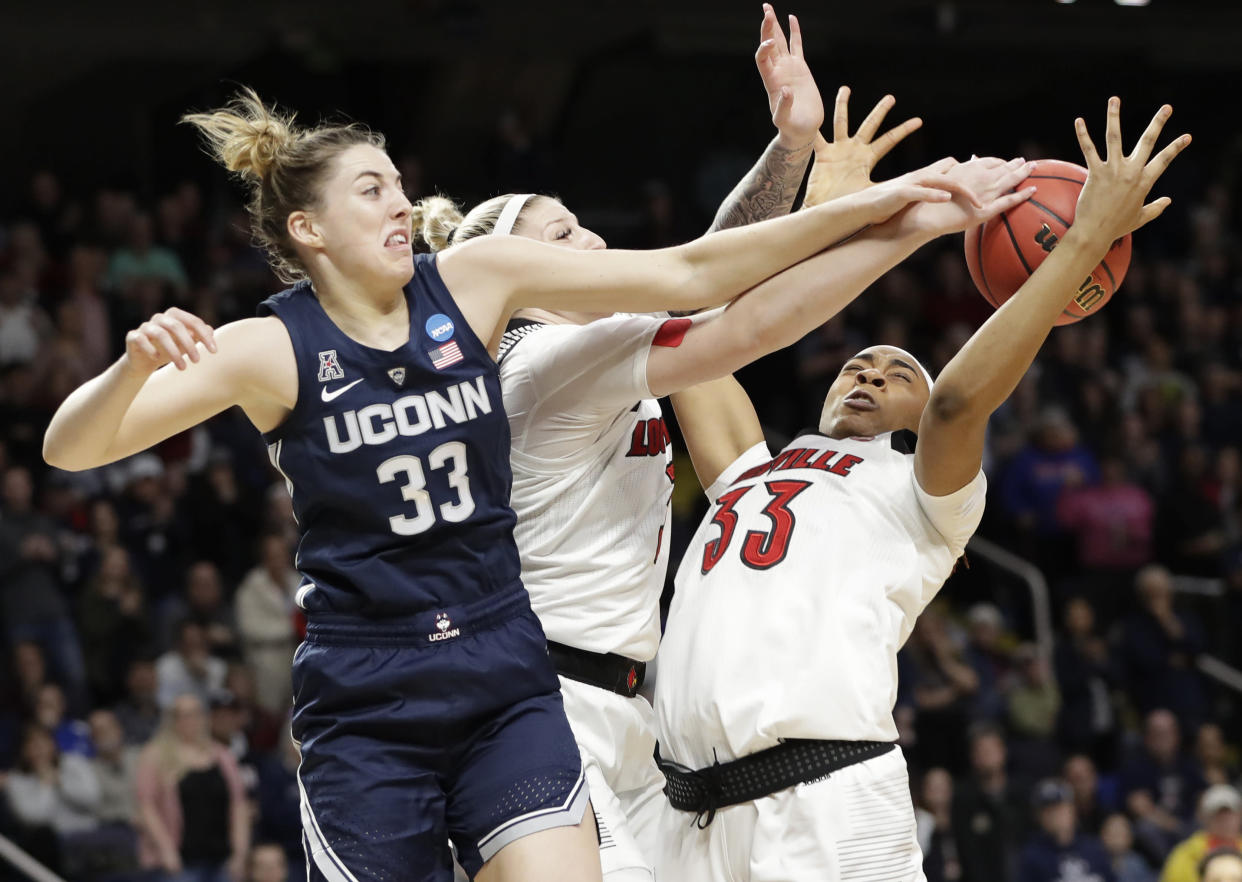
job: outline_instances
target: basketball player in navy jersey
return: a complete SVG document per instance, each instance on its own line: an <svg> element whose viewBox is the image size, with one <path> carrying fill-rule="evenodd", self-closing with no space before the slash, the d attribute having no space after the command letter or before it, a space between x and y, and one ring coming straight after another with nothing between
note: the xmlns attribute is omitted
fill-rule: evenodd
<svg viewBox="0 0 1242 882"><path fill-rule="evenodd" d="M1071 228L1028 280L962 347L935 381L911 354L892 346L870 346L849 359L829 389L816 427L804 430L775 458L768 450L752 406L739 386L734 395L684 396L676 403L696 470L712 504L680 566L660 657L655 710L671 811L665 813L658 874L682 882L852 882L923 879L904 758L895 743L896 655L924 607L937 594L982 517L986 486L981 463L988 418L1021 380L1076 287L1118 239L1162 214L1170 200L1144 201L1156 181L1190 139L1185 134L1152 155L1171 108L1161 107L1130 154L1122 153L1118 98L1109 101L1106 159L1100 159L1081 119L1075 123L1088 171ZM915 206L895 224L909 223L925 206Z"/></svg>
<svg viewBox="0 0 1242 882"><path fill-rule="evenodd" d="M651 310L697 308L723 302L868 224L882 222L915 200L946 200L963 185L933 169L806 213L660 251L581 253L512 237L468 243L441 258L411 254L411 207L379 136L357 126L296 127L246 91L228 109L187 117L205 136L218 160L247 181L253 230L292 289L264 301L260 316L214 330L181 309L160 313L127 335L123 358L72 394L53 417L43 447L48 463L69 470L95 467L134 453L237 404L264 435L273 463L286 477L300 529L298 601L308 618L308 637L294 660L294 733L301 745L302 819L312 879L451 879L450 837L470 875L483 880L599 880L595 820L586 814L587 790L542 631L521 585L509 506L509 437L493 356L508 316L519 307Z"/></svg>

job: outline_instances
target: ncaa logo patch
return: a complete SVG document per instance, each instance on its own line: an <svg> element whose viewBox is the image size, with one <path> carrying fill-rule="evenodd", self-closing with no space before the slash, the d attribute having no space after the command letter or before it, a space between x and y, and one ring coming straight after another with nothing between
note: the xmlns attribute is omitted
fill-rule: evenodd
<svg viewBox="0 0 1242 882"><path fill-rule="evenodd" d="M318 352L319 362L318 379L320 383L335 380L343 379L345 375L343 370L340 366L336 349Z"/></svg>
<svg viewBox="0 0 1242 882"><path fill-rule="evenodd" d="M428 336L437 343L446 341L453 337L455 330L454 322L446 315L437 313L428 318L425 324L425 330Z"/></svg>

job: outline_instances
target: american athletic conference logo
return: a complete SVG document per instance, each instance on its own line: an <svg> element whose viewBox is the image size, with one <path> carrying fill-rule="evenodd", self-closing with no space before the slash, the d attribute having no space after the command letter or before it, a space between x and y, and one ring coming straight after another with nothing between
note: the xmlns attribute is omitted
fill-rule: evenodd
<svg viewBox="0 0 1242 882"><path fill-rule="evenodd" d="M339 363L337 352L333 350L319 351L319 364L318 379L321 383L344 378L345 374Z"/></svg>
<svg viewBox="0 0 1242 882"><path fill-rule="evenodd" d="M437 632L427 634L427 639L432 642L441 641L457 637L461 633L460 628L454 628L450 618L447 613L440 612L436 614L436 623Z"/></svg>

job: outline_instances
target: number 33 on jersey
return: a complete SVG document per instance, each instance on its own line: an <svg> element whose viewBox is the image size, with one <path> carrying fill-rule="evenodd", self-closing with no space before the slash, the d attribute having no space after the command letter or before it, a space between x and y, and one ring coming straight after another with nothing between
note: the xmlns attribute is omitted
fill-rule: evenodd
<svg viewBox="0 0 1242 882"><path fill-rule="evenodd" d="M308 286L298 286L267 300L260 310L276 315L288 328L298 366L299 398L284 424L265 435L273 465L284 475L303 536L297 565L307 578L297 600L305 609L377 615L452 606L472 602L519 581L520 568L511 535L514 517L510 506L509 428L502 406L497 367L481 342L475 338L440 281L433 257L417 256L415 276L405 289L410 318L409 341L391 351L370 348L349 338L331 321Z"/></svg>

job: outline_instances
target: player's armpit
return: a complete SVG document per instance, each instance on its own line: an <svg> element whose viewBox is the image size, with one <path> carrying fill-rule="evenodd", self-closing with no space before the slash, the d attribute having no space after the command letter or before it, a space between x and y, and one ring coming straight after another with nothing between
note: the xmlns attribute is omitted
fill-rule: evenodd
<svg viewBox="0 0 1242 882"><path fill-rule="evenodd" d="M240 405L261 432L276 428L296 403L298 383L292 344L283 323L274 317L239 320L216 330L218 352L206 355L180 372L169 364L151 375L132 402L105 451L106 462L114 461L150 447L201 422L234 405Z"/></svg>
<svg viewBox="0 0 1242 882"><path fill-rule="evenodd" d="M725 470L749 449L763 442L763 433L754 407L742 386L730 375L685 389L672 395L671 400L696 473L703 488L709 488Z"/></svg>

